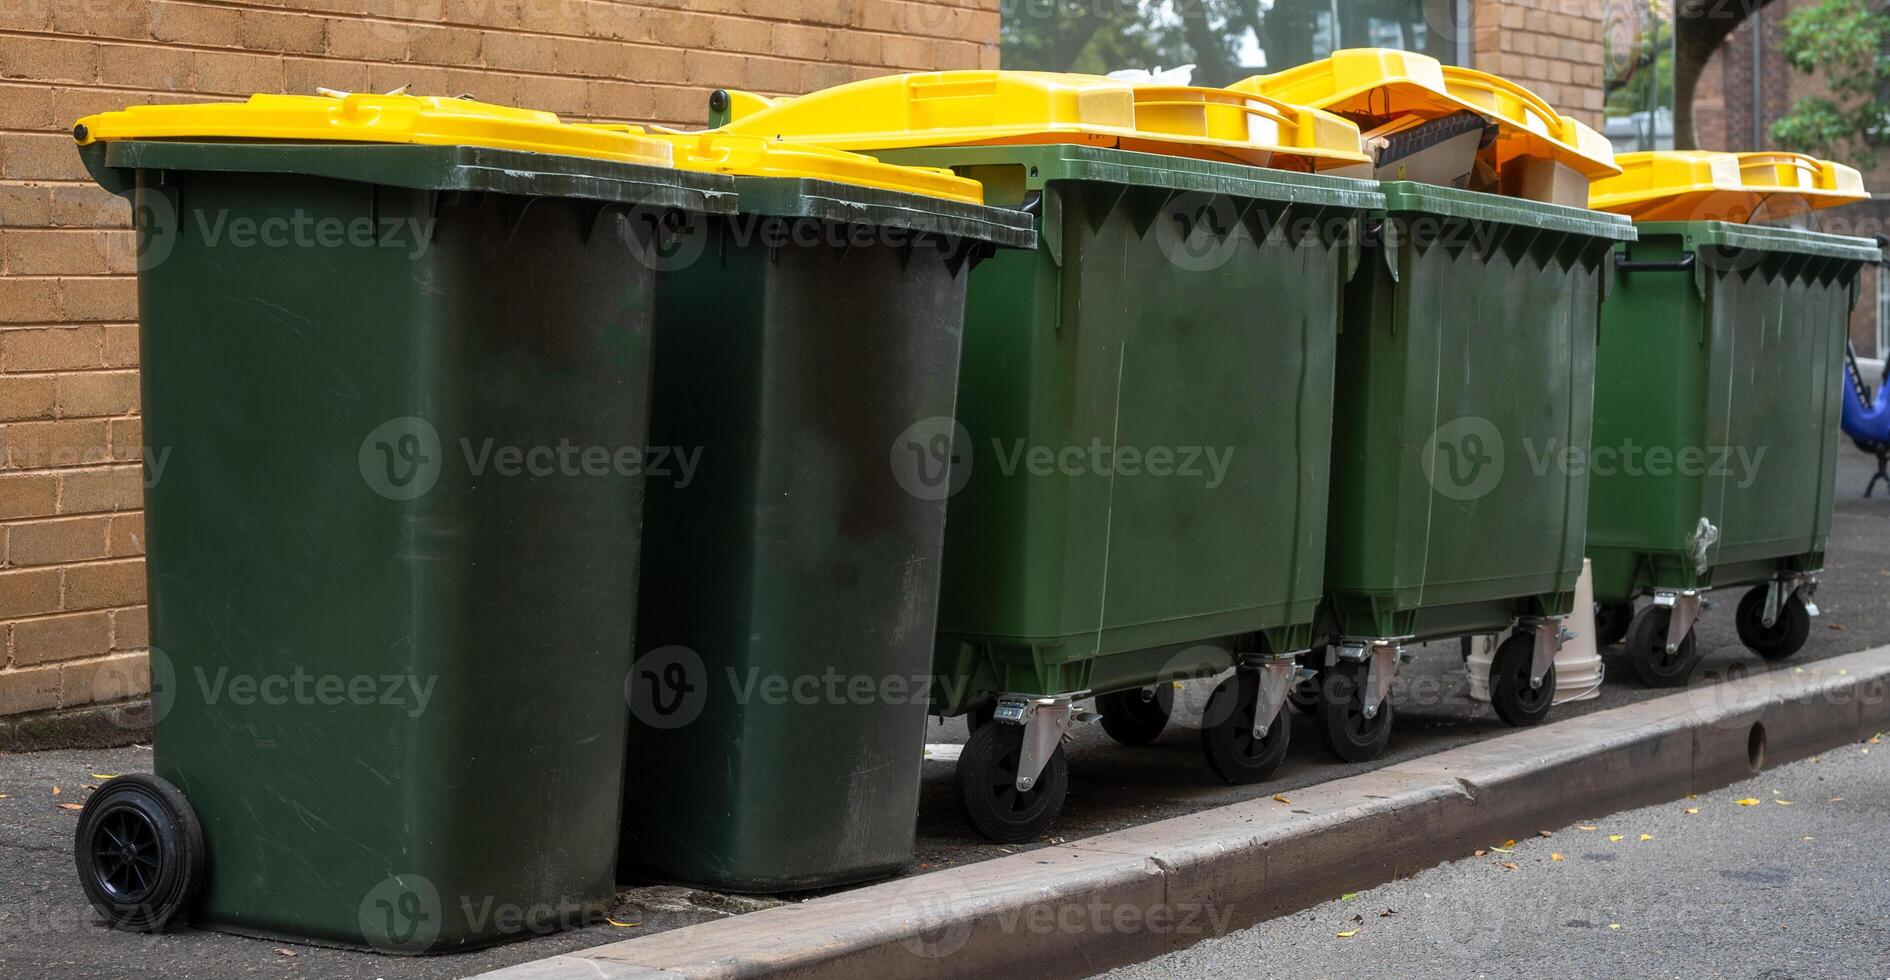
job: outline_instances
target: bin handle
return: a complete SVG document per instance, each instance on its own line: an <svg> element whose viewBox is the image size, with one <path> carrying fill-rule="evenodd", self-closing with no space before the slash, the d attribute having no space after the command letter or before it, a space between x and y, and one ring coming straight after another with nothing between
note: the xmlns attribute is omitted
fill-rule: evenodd
<svg viewBox="0 0 1890 980"><path fill-rule="evenodd" d="M1688 252L1676 260L1650 260L1638 261L1624 257L1616 260L1615 266L1617 270L1624 273L1639 272L1682 272L1691 270L1696 265L1697 253Z"/></svg>

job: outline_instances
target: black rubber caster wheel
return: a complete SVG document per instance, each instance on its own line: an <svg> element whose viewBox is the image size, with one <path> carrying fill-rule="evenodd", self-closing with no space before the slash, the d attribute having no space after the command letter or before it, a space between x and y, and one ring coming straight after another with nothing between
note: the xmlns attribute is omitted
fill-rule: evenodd
<svg viewBox="0 0 1890 980"><path fill-rule="evenodd" d="M112 928L150 934L184 921L204 882L205 848L201 825L181 792L167 782L148 773L115 777L93 793L81 812L75 835L75 858L82 888L90 902Z"/></svg>
<svg viewBox="0 0 1890 980"><path fill-rule="evenodd" d="M1666 649L1668 629L1672 613L1671 608L1649 605L1634 618L1625 642L1628 663L1643 686L1658 688L1685 686L1702 656L1695 632L1690 632L1674 653L1668 653Z"/></svg>
<svg viewBox="0 0 1890 980"><path fill-rule="evenodd" d="M1736 613L1737 632L1744 645L1767 661L1779 661L1790 657L1801 650L1809 638L1811 622L1809 610L1801 598L1794 595L1781 605L1775 623L1769 628L1763 624L1763 613L1769 586L1761 586L1748 591L1738 605Z"/></svg>
<svg viewBox="0 0 1890 980"><path fill-rule="evenodd" d="M1626 637L1631 627L1634 615L1634 606L1632 602L1619 603L1595 603L1595 616L1596 642L1598 646L1611 646L1621 643Z"/></svg>
<svg viewBox="0 0 1890 980"><path fill-rule="evenodd" d="M1374 760L1381 755L1389 738L1395 715L1391 699L1388 695L1374 717L1367 719L1364 714L1364 685L1368 664L1355 661L1341 661L1326 668L1322 673L1320 699L1315 709L1316 727L1322 742L1331 753L1342 761L1356 763Z"/></svg>
<svg viewBox="0 0 1890 980"><path fill-rule="evenodd" d="M1098 696L1096 702L1103 730L1118 743L1132 747L1146 746L1156 740L1165 729L1172 713L1174 690L1172 683L1165 682L1149 688L1119 692Z"/></svg>
<svg viewBox="0 0 1890 980"><path fill-rule="evenodd" d="M1512 727L1531 727L1539 724L1547 717L1553 704L1556 682L1553 664L1546 672L1539 687L1532 687L1530 681L1536 638L1531 632L1515 632L1498 647L1490 666L1489 687L1493 708L1500 719Z"/></svg>
<svg viewBox="0 0 1890 980"><path fill-rule="evenodd" d="M1226 782L1236 785L1260 783L1271 777L1285 760L1290 740L1291 724L1283 709L1270 726L1265 738L1255 739L1252 728L1252 721L1259 696L1259 677L1255 672L1243 670L1221 681L1209 697L1203 713L1204 723L1200 731L1202 748L1209 767Z"/></svg>
<svg viewBox="0 0 1890 980"><path fill-rule="evenodd" d="M1031 790L1019 791L1014 787L1023 743L1024 726L1007 723L988 723L975 730L961 754L955 771L960 810L973 829L994 843L1017 844L1037 839L1053 825L1063 806L1068 789L1067 762L1062 746L1058 746Z"/></svg>

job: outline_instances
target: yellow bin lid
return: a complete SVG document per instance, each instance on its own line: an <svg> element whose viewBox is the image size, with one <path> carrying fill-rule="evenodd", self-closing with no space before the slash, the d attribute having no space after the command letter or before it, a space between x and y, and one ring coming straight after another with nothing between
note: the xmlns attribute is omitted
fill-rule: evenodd
<svg viewBox="0 0 1890 980"><path fill-rule="evenodd" d="M1410 115L1433 119L1469 109L1498 124L1497 167L1519 158L1550 159L1564 164L1592 180L1621 173L1608 140L1589 126L1561 114L1530 90L1500 77L1469 69L1446 66L1426 54L1390 49L1343 49L1326 58L1271 75L1254 76L1228 87L1233 90L1321 108L1355 120L1384 120Z"/></svg>
<svg viewBox="0 0 1890 980"><path fill-rule="evenodd" d="M671 146L676 168L724 174L735 176L814 179L980 205L984 203L983 184L958 176L948 169L892 165L865 155L813 144L778 142L757 137L720 132L669 132L628 125L592 124L593 128L662 141Z"/></svg>
<svg viewBox="0 0 1890 980"><path fill-rule="evenodd" d="M1591 208L1627 215L1638 221L1682 221L1717 220L1744 223L1761 213L1773 218L1870 199L1860 173L1851 167L1794 153L1778 152L1729 153L1705 151L1659 151L1625 154L1617 158L1625 173L1591 185Z"/></svg>
<svg viewBox="0 0 1890 980"><path fill-rule="evenodd" d="M673 153L670 142L640 134L563 123L556 114L454 98L401 95L343 94L331 96L255 95L245 102L136 106L83 118L73 131L80 144L114 140L205 139L338 142L476 146L583 157L667 168L672 167Z"/></svg>
<svg viewBox="0 0 1890 980"><path fill-rule="evenodd" d="M977 70L887 76L859 81L796 98L770 102L746 93L730 93L736 116L722 131L772 139L816 143L854 151L968 145L1072 143L1317 171L1369 162L1356 126L1335 116L1260 95L1182 86L1138 85L1095 76L1019 71Z"/></svg>

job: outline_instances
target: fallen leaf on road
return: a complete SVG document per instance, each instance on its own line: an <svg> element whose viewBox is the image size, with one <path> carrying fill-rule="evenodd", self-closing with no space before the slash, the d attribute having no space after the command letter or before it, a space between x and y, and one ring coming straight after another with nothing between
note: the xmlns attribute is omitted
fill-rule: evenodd
<svg viewBox="0 0 1890 980"><path fill-rule="evenodd" d="M1693 807L1691 808L1687 808L1684 812L1689 815L1697 815L1701 810L1697 807Z"/></svg>
<svg viewBox="0 0 1890 980"><path fill-rule="evenodd" d="M119 777L115 774L106 774L94 772L90 774L93 779L108 780ZM290 955L294 955L292 952Z"/></svg>
<svg viewBox="0 0 1890 980"><path fill-rule="evenodd" d="M1500 847L1492 846L1490 850L1497 853L1508 854L1513 852L1505 847ZM1513 845L1513 841L1509 842Z"/></svg>
<svg viewBox="0 0 1890 980"><path fill-rule="evenodd" d="M295 951L285 948L278 948L274 951L279 955L285 957L294 957L297 955Z"/></svg>
<svg viewBox="0 0 1890 980"><path fill-rule="evenodd" d="M623 922L619 922L612 919L605 920L612 926L620 928L632 928L639 927L641 923L633 922L627 923Z"/></svg>
<svg viewBox="0 0 1890 980"><path fill-rule="evenodd" d="M1480 857L1485 856L1487 852L1482 849L1476 849L1473 853L1473 857Z"/></svg>
<svg viewBox="0 0 1890 980"><path fill-rule="evenodd" d="M51 795L56 796L61 794L61 789L57 786L51 786Z"/></svg>
<svg viewBox="0 0 1890 980"><path fill-rule="evenodd" d="M1505 842L1504 847L1509 847L1513 848L1517 843L1517 841L1513 839L1510 839Z"/></svg>
<svg viewBox="0 0 1890 980"><path fill-rule="evenodd" d="M0 794L0 799L4 799L9 798L9 794Z"/></svg>
<svg viewBox="0 0 1890 980"><path fill-rule="evenodd" d="M1397 914L1397 910L1389 908L1378 914L1381 919L1382 918L1389 917Z"/></svg>
<svg viewBox="0 0 1890 980"><path fill-rule="evenodd" d="M1805 836L1800 839L1807 842L1813 841L1815 837L1809 836Z"/></svg>
<svg viewBox="0 0 1890 980"><path fill-rule="evenodd" d="M1564 855L1560 853L1553 853L1549 856L1552 862L1561 862L1565 861Z"/></svg>
<svg viewBox="0 0 1890 980"><path fill-rule="evenodd" d="M1843 631L1846 629L1842 624L1828 624L1828 629L1835 631ZM1840 675L1846 672L1840 669Z"/></svg>
<svg viewBox="0 0 1890 980"><path fill-rule="evenodd" d="M1609 837L1610 842L1618 842L1624 839L1623 835L1616 834Z"/></svg>
<svg viewBox="0 0 1890 980"><path fill-rule="evenodd" d="M84 809L82 804L66 803L60 803L55 805L60 809L76 811Z"/></svg>
<svg viewBox="0 0 1890 980"><path fill-rule="evenodd" d="M1760 801L1755 798L1746 798L1735 801L1737 805L1746 807L1757 806Z"/></svg>
<svg viewBox="0 0 1890 980"><path fill-rule="evenodd" d="M1642 842L1652 841L1655 838L1651 835L1647 834L1640 834L1639 840Z"/></svg>
<svg viewBox="0 0 1890 980"><path fill-rule="evenodd" d="M1538 836L1542 838L1551 838L1555 835L1550 831L1546 830L1538 831Z"/></svg>
<svg viewBox="0 0 1890 980"><path fill-rule="evenodd" d="M1841 797L1833 797L1827 802L1835 803L1844 801L1845 798Z"/></svg>
<svg viewBox="0 0 1890 980"><path fill-rule="evenodd" d="M1586 825L1579 825L1578 829L1585 832L1592 832L1598 830L1598 826Z"/></svg>
<svg viewBox="0 0 1890 980"><path fill-rule="evenodd" d="M1340 896L1340 901L1351 901L1357 897L1357 893L1345 893Z"/></svg>
<svg viewBox="0 0 1890 980"><path fill-rule="evenodd" d="M1347 930L1338 932L1335 934L1337 938L1346 939L1352 938L1356 935L1357 931L1356 929L1352 930Z"/></svg>
<svg viewBox="0 0 1890 980"><path fill-rule="evenodd" d="M1611 930L1618 930L1622 927L1617 923L1610 923L1608 927Z"/></svg>
<svg viewBox="0 0 1890 980"><path fill-rule="evenodd" d="M1790 806L1794 805L1794 801L1780 799L1773 801L1782 806Z"/></svg>
<svg viewBox="0 0 1890 980"><path fill-rule="evenodd" d="M1502 862L1501 867L1507 871L1515 871L1520 869L1515 863L1507 862Z"/></svg>
<svg viewBox="0 0 1890 980"><path fill-rule="evenodd" d="M1293 802L1290 799L1281 794L1276 794L1271 798L1275 801L1282 804L1289 805Z"/></svg>

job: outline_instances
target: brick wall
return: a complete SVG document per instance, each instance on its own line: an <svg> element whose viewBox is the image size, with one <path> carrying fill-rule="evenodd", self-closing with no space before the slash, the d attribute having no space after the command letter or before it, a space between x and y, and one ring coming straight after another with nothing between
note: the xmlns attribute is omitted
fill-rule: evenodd
<svg viewBox="0 0 1890 980"><path fill-rule="evenodd" d="M1599 129L1602 123L1603 91L1602 0L1474 0L1474 68L1506 77L1526 86L1563 113Z"/></svg>
<svg viewBox="0 0 1890 980"><path fill-rule="evenodd" d="M553 111L575 119L701 125L708 90L721 85L788 95L891 71L997 66L998 0L229 0L6 0L0 3L0 748L126 740L138 732L134 703L147 690L137 320L128 207L88 182L67 132L78 117L131 104L235 98L254 92L313 94L317 87L459 95Z"/></svg>

